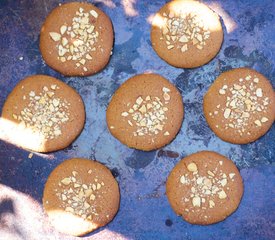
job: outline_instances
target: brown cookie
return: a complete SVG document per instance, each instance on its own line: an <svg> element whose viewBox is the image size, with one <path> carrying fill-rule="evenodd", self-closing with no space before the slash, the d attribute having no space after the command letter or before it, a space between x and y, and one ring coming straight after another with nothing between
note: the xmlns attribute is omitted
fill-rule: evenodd
<svg viewBox="0 0 275 240"><path fill-rule="evenodd" d="M220 50L223 40L223 30L219 18L220 17L204 4L197 1L185 0L174 0L164 5L155 16L152 23L151 38L152 45L157 54L170 65L181 68L193 68L204 65L214 58Z"/></svg>
<svg viewBox="0 0 275 240"><path fill-rule="evenodd" d="M222 73L214 82L204 97L204 111L205 117L210 127L218 137L225 141L237 144L246 144L255 141L266 133L273 124L275 117L275 95L271 84L263 75L249 68L238 68Z"/></svg>
<svg viewBox="0 0 275 240"><path fill-rule="evenodd" d="M2 121L6 126L4 136L6 140L26 149L39 152L50 152L65 148L72 143L74 139L78 136L84 127L85 117L85 110L83 102L79 94L72 88L61 81L45 75L34 75L26 78L18 83L8 97L4 105L2 113Z"/></svg>
<svg viewBox="0 0 275 240"><path fill-rule="evenodd" d="M114 94L107 109L107 123L111 134L124 144L130 147L146 151L157 149L171 142L177 134L182 124L184 109L181 95L175 86L166 79L159 75L155 74L140 74L128 79Z"/></svg>
<svg viewBox="0 0 275 240"><path fill-rule="evenodd" d="M41 53L46 63L55 70L67 76L85 76L95 74L104 68L108 62L112 51L114 35L111 21L107 15L99 9L93 5L88 3L72 2L57 7L49 14L41 29L40 38L40 47Z"/></svg>
<svg viewBox="0 0 275 240"><path fill-rule="evenodd" d="M188 156L181 160L174 168L171 172L167 180L166 187L166 191L169 202L176 213L191 224L195 224L206 225L216 223L223 220L233 213L237 209L243 194L243 184L241 176L237 168L232 161L217 153L208 151L203 151Z"/></svg>
<svg viewBox="0 0 275 240"><path fill-rule="evenodd" d="M53 170L48 179L45 186L43 196L43 203L44 209L48 215L51 223L58 231L76 236L81 236L107 224L112 220L118 211L120 199L119 187L117 182L108 168L101 164L92 160L75 158L64 161Z"/></svg>

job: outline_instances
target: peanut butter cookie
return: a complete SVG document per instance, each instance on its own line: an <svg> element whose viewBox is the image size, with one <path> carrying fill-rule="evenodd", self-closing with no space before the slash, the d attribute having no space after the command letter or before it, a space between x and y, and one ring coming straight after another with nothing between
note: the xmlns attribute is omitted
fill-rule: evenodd
<svg viewBox="0 0 275 240"><path fill-rule="evenodd" d="M190 223L195 224L206 225L216 223L223 220L233 213L238 207L243 194L243 184L241 176L237 168L232 161L217 153L207 151L203 151L188 156L181 160L174 168L171 172L167 180L166 187L166 191L169 202L174 211L184 219Z"/></svg>
<svg viewBox="0 0 275 240"><path fill-rule="evenodd" d="M69 3L63 4L53 10L48 16L41 29L40 38L40 47L41 53L46 63L55 70L67 76L85 76L95 74L104 68L108 62L112 51L114 35L111 21L107 15L99 9L93 5L88 3L73 2Z"/></svg>
<svg viewBox="0 0 275 240"><path fill-rule="evenodd" d="M10 142L23 148L38 152L50 152L62 149L70 145L83 129L85 121L85 110L83 102L79 94L71 87L59 80L45 75L33 75L19 82L7 98L2 111L2 119L7 126L4 130L5 139Z"/></svg>
<svg viewBox="0 0 275 240"><path fill-rule="evenodd" d="M252 69L246 68L238 68L222 73L214 82L204 97L204 115L210 127L218 137L225 141L237 144L246 144L254 141L261 137L269 130L273 123L275 118L275 95L271 84L263 75Z"/></svg>
<svg viewBox="0 0 275 240"><path fill-rule="evenodd" d="M151 38L152 45L157 54L170 65L181 68L193 68L204 65L214 58L220 50L223 40L223 33L222 26L219 19L219 16L204 4L197 1L183 0L174 0L164 5L155 16L152 23Z"/></svg>
<svg viewBox="0 0 275 240"><path fill-rule="evenodd" d="M95 161L86 159L75 158L64 161L53 170L48 179L45 186L43 196L43 205L45 210L49 217L50 221L55 228L61 232L76 236L81 236L107 224L112 220L118 211L120 199L119 188L118 184L109 170L103 165Z"/></svg>
<svg viewBox="0 0 275 240"><path fill-rule="evenodd" d="M171 142L175 137L181 126L184 112L182 98L176 87L167 80L161 76L156 74L140 74L129 79L116 91L111 100L107 110L107 123L111 134L124 144L130 147L146 151L157 149Z"/></svg>

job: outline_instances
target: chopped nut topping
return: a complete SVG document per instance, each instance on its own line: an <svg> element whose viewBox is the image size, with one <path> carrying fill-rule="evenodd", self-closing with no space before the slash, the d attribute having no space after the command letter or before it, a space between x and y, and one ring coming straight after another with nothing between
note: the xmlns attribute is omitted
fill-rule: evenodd
<svg viewBox="0 0 275 240"><path fill-rule="evenodd" d="M165 123L167 119L165 112L169 109L164 105L167 105L170 99L170 94L169 96L170 89L163 87L163 97L164 101L157 97L146 96L145 98L139 96L131 107L128 103L127 107L130 107L129 110L122 112L120 116L127 118L126 120L131 127L136 127L137 129L133 132L134 136L155 135L159 134L164 128ZM168 136L171 134L166 130L163 135Z"/></svg>
<svg viewBox="0 0 275 240"><path fill-rule="evenodd" d="M90 13L94 18L98 18L98 13L96 11L92 10L91 9Z"/></svg>
<svg viewBox="0 0 275 240"><path fill-rule="evenodd" d="M162 88L164 89L162 89L164 93L166 93L170 92L170 89L165 87ZM150 100L150 99L149 98L149 100Z"/></svg>
<svg viewBox="0 0 275 240"><path fill-rule="evenodd" d="M196 197L198 196L194 197L192 200L192 203L194 207L200 207L201 205L201 201L200 197Z"/></svg>
<svg viewBox="0 0 275 240"><path fill-rule="evenodd" d="M230 173L229 176L231 180L235 175L235 173Z"/></svg>
<svg viewBox="0 0 275 240"><path fill-rule="evenodd" d="M260 126L258 127L262 126L261 121L260 120L256 120L254 123L258 126Z"/></svg>
<svg viewBox="0 0 275 240"><path fill-rule="evenodd" d="M220 89L219 92L219 93L223 95L227 92L223 89Z"/></svg>
<svg viewBox="0 0 275 240"><path fill-rule="evenodd" d="M126 112L124 112L120 115L125 117L128 116L128 113Z"/></svg>
<svg viewBox="0 0 275 240"><path fill-rule="evenodd" d="M164 136L169 136L170 134L167 130L164 134Z"/></svg>
<svg viewBox="0 0 275 240"><path fill-rule="evenodd" d="M258 97L262 97L263 95L262 90L263 89L260 88L256 89L256 96Z"/></svg>
<svg viewBox="0 0 275 240"><path fill-rule="evenodd" d="M69 121L69 114L68 109L70 104L65 100L55 97L55 91L59 89L55 84L50 87L52 90L51 92L48 87L44 86L42 92L37 94L33 91L30 91L28 95L29 97L29 102L27 106L17 115L13 113L13 118L19 121L24 126L30 129L34 132L40 132L45 139L54 139L62 134L61 128L61 124Z"/></svg>
<svg viewBox="0 0 275 240"><path fill-rule="evenodd" d="M214 201L213 200L209 200L209 208L213 208L215 205Z"/></svg>
<svg viewBox="0 0 275 240"><path fill-rule="evenodd" d="M223 190L219 192L218 195L220 199L224 199L228 196L226 194Z"/></svg>
<svg viewBox="0 0 275 240"><path fill-rule="evenodd" d="M104 186L104 183L97 183L97 179L95 179L95 183L88 184L81 182L81 180L77 178L78 172L72 170L72 176L66 177L60 181L59 185L62 190L56 193L57 197L62 201L62 205L66 212L69 212L77 215L85 219L91 219L91 215L98 215L94 204L93 203L96 199L98 194L98 190ZM91 171L90 169L88 173Z"/></svg>
<svg viewBox="0 0 275 240"><path fill-rule="evenodd" d="M194 208L203 208L201 209L213 208L217 205L214 201L216 195L219 199L223 199L227 198L226 190L230 191L227 186L229 182L234 180L235 173L229 173L228 176L222 170L223 161L219 161L219 165L215 168L208 170L207 163L205 166L207 174L206 176L204 170L202 175L200 174L200 170L196 164L192 162L187 165L188 172L181 176L180 176L179 180L180 184L190 187L190 193L189 197L185 195L184 202L188 202L191 200Z"/></svg>
<svg viewBox="0 0 275 240"><path fill-rule="evenodd" d="M262 117L261 122L264 123L268 121L268 118L264 117Z"/></svg>
<svg viewBox="0 0 275 240"><path fill-rule="evenodd" d="M227 179L225 178L226 179L222 179L220 182L223 187L227 184Z"/></svg>
<svg viewBox="0 0 275 240"><path fill-rule="evenodd" d="M51 38L55 41L59 41L61 39L61 35L59 33L53 32L48 33L50 34Z"/></svg>
<svg viewBox="0 0 275 240"><path fill-rule="evenodd" d="M203 49L206 44L206 40L210 37L210 32L204 22L202 18L192 13L191 14L181 13L174 13L170 12L169 14L163 12L163 18L164 24L162 27L162 32L163 36L160 40L164 40L169 50L174 48L178 49L182 52L188 51L187 43L193 46L200 50Z"/></svg>
<svg viewBox="0 0 275 240"><path fill-rule="evenodd" d="M225 119L229 118L231 111L231 109L227 108L226 108L224 112L224 118L227 118Z"/></svg>
<svg viewBox="0 0 275 240"><path fill-rule="evenodd" d="M189 165L188 163L187 169L192 172L196 172L197 170L197 165L194 163L190 163Z"/></svg>
<svg viewBox="0 0 275 240"><path fill-rule="evenodd" d="M253 114L260 112L264 112L267 108L267 106L270 102L268 97L264 98L262 88L257 86L260 80L255 75L254 79L250 74L244 78L240 78L238 84L235 83L231 86L224 85L219 91L219 95L225 95L226 101L225 107L217 106L218 110L208 113L213 118L221 111L225 119L228 120L224 124L224 129L233 129L241 135L243 135L246 131L248 135L250 131L247 131L249 120ZM260 127L268 120L264 117L261 118L254 121L256 126Z"/></svg>
<svg viewBox="0 0 275 240"><path fill-rule="evenodd" d="M89 12L84 12L83 8L79 8L75 15L72 19L72 25L68 26L63 24L60 28L60 33L54 32L50 32L49 34L53 41L58 42L57 48L58 52L58 59L62 62L70 61L74 61L76 67L82 67L84 71L88 71L87 66L82 66L86 64L86 60L93 60L91 53L96 50L95 45L98 41L99 33L95 28L95 25L90 21L91 15L93 19L98 19L98 13L94 10Z"/></svg>
<svg viewBox="0 0 275 240"><path fill-rule="evenodd" d="M61 180L61 184L62 183L66 185L69 185L71 183L71 179L69 178L63 178L65 179Z"/></svg>
<svg viewBox="0 0 275 240"><path fill-rule="evenodd" d="M212 176L213 178L215 176L213 172L209 171L207 171L208 175Z"/></svg>
<svg viewBox="0 0 275 240"><path fill-rule="evenodd" d="M60 32L62 35L66 32L67 28L68 27L64 25L60 27ZM60 35L60 37L61 37L61 36Z"/></svg>
<svg viewBox="0 0 275 240"><path fill-rule="evenodd" d="M181 176L180 181L182 184L185 184L186 182L185 176L183 176L185 175Z"/></svg>

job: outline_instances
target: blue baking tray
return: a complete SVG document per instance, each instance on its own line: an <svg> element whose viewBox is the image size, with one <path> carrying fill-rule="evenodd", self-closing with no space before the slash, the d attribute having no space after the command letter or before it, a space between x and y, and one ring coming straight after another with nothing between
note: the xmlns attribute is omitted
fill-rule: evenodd
<svg viewBox="0 0 275 240"><path fill-rule="evenodd" d="M95 159L109 167L119 183L121 191L121 203L119 212L110 224L88 235L85 239L117 240L122 239L185 239L192 240L223 239L254 240L275 239L275 201L274 184L275 160L274 145L275 129L274 124L267 134L254 143L243 145L235 145L224 142L215 136L208 126L203 115L202 106L203 96L216 77L224 71L239 67L250 67L260 72L270 79L274 88L275 80L275 0L227 0L203 1L221 15L224 31L224 42L218 56L209 63L196 69L177 69L167 64L158 57L152 48L150 40L150 23L153 15L167 1L107 0L90 1L107 13L113 21L115 36L113 54L107 67L101 72L93 76L83 78L63 76L48 67L42 59L39 49L39 34L41 26L49 12L59 4L68 1L44 0L0 0L0 109L2 109L5 99L17 83L28 75L37 74L46 74L62 80L77 90L84 100L87 114L85 127L81 135L68 148L54 153L29 155L28 151L22 150L4 141L0 141L0 240L21 239L76 239L57 232L52 228L43 212L41 203L44 185L49 174L57 165L66 159L76 157ZM177 137L170 145L156 151L146 152L129 149L109 134L105 119L105 111L112 95L119 86L132 75L149 71L161 74L175 84L181 92L185 106L185 115L183 124ZM223 222L209 226L199 226L191 225L175 215L168 202L165 193L165 184L168 174L178 161L187 155L202 150L211 150L216 151L232 159L238 167L244 180L245 189L243 198L237 211Z"/></svg>

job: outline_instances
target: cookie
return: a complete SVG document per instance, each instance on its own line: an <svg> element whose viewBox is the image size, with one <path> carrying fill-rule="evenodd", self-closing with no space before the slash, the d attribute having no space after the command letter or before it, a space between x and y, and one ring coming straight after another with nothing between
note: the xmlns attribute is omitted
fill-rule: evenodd
<svg viewBox="0 0 275 240"><path fill-rule="evenodd" d="M103 165L95 161L86 159L77 158L64 161L53 170L48 179L45 185L43 196L43 204L45 212L47 213L50 221L55 228L59 231L70 235L81 236L107 224L112 220L118 211L120 199L119 187L117 182L110 172L110 170Z"/></svg>
<svg viewBox="0 0 275 240"><path fill-rule="evenodd" d="M124 144L132 148L148 151L160 148L169 143L175 138L181 126L183 119L184 109L181 95L175 86L166 79L159 75L155 74L140 74L128 79L114 94L108 106L106 115L108 128L112 135Z"/></svg>
<svg viewBox="0 0 275 240"><path fill-rule="evenodd" d="M201 66L207 63L215 57L220 50L223 40L223 33L222 26L219 19L219 16L204 4L197 1L185 0L174 0L164 5L155 16L153 19L151 33L151 40L153 48L159 56L170 65L181 68L193 68Z"/></svg>
<svg viewBox="0 0 275 240"><path fill-rule="evenodd" d="M204 97L204 115L210 127L218 137L225 141L236 144L246 144L255 141L265 134L271 127L275 119L275 110L274 106L275 102L275 95L271 84L263 75L252 69L246 68L238 68L222 73L215 81L209 89Z"/></svg>
<svg viewBox="0 0 275 240"><path fill-rule="evenodd" d="M243 184L241 176L237 168L232 161L217 153L208 151L203 151L188 156L181 160L174 168L171 172L167 180L166 187L166 193L170 204L176 214L182 216L183 219L192 224L206 225L216 223L223 220L233 213L239 206L243 193Z"/></svg>
<svg viewBox="0 0 275 240"><path fill-rule="evenodd" d="M4 105L2 112L2 118L7 126L5 129L5 139L23 148L38 152L50 152L62 149L70 145L83 129L85 120L85 111L83 102L79 94L71 87L59 80L45 75L34 75L26 78L18 83L8 97Z"/></svg>
<svg viewBox="0 0 275 240"><path fill-rule="evenodd" d="M87 76L97 73L105 67L109 61L112 50L114 37L112 23L108 16L94 5L88 3L72 2L70 3L62 4L53 10L46 19L41 29L40 38L40 48L42 56L45 61L50 67L67 76Z"/></svg>

